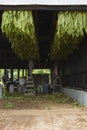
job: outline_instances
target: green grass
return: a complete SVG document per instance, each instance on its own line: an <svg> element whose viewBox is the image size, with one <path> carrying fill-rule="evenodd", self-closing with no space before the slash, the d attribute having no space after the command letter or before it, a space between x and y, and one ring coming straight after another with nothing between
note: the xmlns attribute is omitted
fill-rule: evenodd
<svg viewBox="0 0 87 130"><path fill-rule="evenodd" d="M14 107L13 103L9 102L5 105L6 110L7 109L10 108L14 108Z"/></svg>
<svg viewBox="0 0 87 130"><path fill-rule="evenodd" d="M77 108L79 108L84 107L84 106L80 104L76 101L75 100L72 104L72 107Z"/></svg>
<svg viewBox="0 0 87 130"><path fill-rule="evenodd" d="M51 110L51 107L47 105L45 107L46 110Z"/></svg>
<svg viewBox="0 0 87 130"><path fill-rule="evenodd" d="M68 103L68 102L70 98L66 98L68 97L60 99L55 100L55 103L62 103L63 104Z"/></svg>
<svg viewBox="0 0 87 130"><path fill-rule="evenodd" d="M72 100L74 99L69 98L63 94L62 93L54 94L50 94L44 95L44 94L33 96L28 95L30 96L26 96L22 94L14 93L10 95L7 95L4 89L4 99L8 100L8 105L7 103L6 108L12 108L13 106L11 102L13 101L11 100L14 100L18 102L25 102L36 103L40 103L49 102L58 104L59 103L63 104L68 103L69 103L73 106L71 107L81 107L81 106L78 102L74 101ZM46 106L46 109L50 109L50 107L48 106Z"/></svg>
<svg viewBox="0 0 87 130"><path fill-rule="evenodd" d="M2 87L2 98L5 99L7 98L7 92L5 87Z"/></svg>

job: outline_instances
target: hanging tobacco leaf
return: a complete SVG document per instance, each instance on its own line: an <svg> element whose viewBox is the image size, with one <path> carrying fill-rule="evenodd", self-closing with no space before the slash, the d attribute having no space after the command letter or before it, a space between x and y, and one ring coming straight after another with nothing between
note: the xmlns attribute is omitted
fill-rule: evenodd
<svg viewBox="0 0 87 130"><path fill-rule="evenodd" d="M83 38L84 34L84 31L87 32L87 16L86 12L71 12L65 11L67 12L59 12L58 14L58 18L56 27L56 31L54 37L54 38L51 48L51 59L54 60L54 59L59 60L67 58L69 54L70 56L71 52L72 54L74 50L78 48L78 46L81 42Z"/></svg>
<svg viewBox="0 0 87 130"><path fill-rule="evenodd" d="M34 21L33 18L32 11L4 11L2 17L2 21L1 25L2 33L4 33L9 40L10 44L11 42L11 47L12 47L14 51L17 55L19 57L22 59L28 60L37 59L39 56L38 45L36 36L35 31Z"/></svg>

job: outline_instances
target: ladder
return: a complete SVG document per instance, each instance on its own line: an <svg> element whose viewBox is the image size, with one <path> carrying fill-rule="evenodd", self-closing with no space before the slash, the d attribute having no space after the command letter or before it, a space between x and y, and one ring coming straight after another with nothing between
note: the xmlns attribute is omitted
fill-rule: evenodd
<svg viewBox="0 0 87 130"><path fill-rule="evenodd" d="M29 76L27 82L26 80L25 92L24 90L24 95L35 95L34 85L33 78L32 76Z"/></svg>
<svg viewBox="0 0 87 130"><path fill-rule="evenodd" d="M60 92L62 85L61 86L61 81L60 76L55 76L54 80L53 81L53 93L55 93Z"/></svg>

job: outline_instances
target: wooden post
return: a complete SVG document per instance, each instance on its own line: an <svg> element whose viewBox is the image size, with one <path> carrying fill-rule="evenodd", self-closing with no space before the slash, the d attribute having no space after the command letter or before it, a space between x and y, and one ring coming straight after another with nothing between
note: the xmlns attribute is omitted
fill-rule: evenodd
<svg viewBox="0 0 87 130"><path fill-rule="evenodd" d="M55 76L58 76L58 66L56 61L54 65L54 70Z"/></svg>
<svg viewBox="0 0 87 130"><path fill-rule="evenodd" d="M29 66L29 75L32 76L33 65L33 61L29 61L28 68Z"/></svg>

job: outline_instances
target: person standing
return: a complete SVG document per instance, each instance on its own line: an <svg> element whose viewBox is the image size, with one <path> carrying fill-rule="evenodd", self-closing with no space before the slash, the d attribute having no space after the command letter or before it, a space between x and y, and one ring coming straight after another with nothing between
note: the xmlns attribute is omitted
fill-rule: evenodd
<svg viewBox="0 0 87 130"><path fill-rule="evenodd" d="M19 93L24 92L25 88L26 80L24 77L20 77L19 82Z"/></svg>

